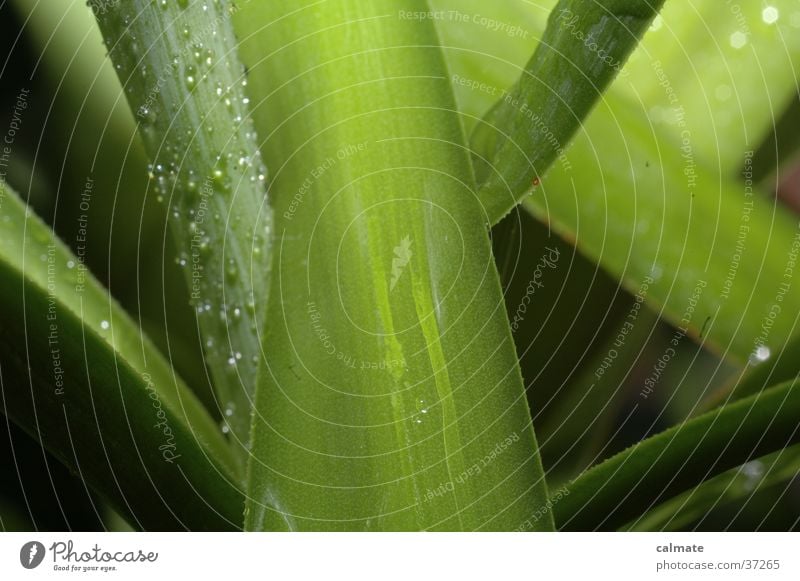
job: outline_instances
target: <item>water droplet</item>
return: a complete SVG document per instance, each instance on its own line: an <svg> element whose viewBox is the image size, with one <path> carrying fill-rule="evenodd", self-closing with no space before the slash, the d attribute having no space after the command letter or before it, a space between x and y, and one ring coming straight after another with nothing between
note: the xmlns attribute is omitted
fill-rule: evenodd
<svg viewBox="0 0 800 581"><path fill-rule="evenodd" d="M238 279L238 269L235 262L231 259L226 270L226 276L229 282L232 282Z"/></svg>
<svg viewBox="0 0 800 581"><path fill-rule="evenodd" d="M727 101L732 95L732 91L730 86L725 84L720 84L715 90L715 94L716 98L720 101Z"/></svg>
<svg viewBox="0 0 800 581"><path fill-rule="evenodd" d="M752 365L756 365L769 359L771 355L771 350L767 346L763 345L759 345L751 355L748 362Z"/></svg>
<svg viewBox="0 0 800 581"><path fill-rule="evenodd" d="M650 31L656 31L662 28L663 24L663 19L661 15L657 15L654 19L650 27Z"/></svg>
<svg viewBox="0 0 800 581"><path fill-rule="evenodd" d="M777 7L773 6L766 6L762 11L762 19L764 23L768 24L772 24L776 22L779 18L779 11Z"/></svg>
<svg viewBox="0 0 800 581"><path fill-rule="evenodd" d="M735 31L730 35L729 40L731 46L736 49L740 49L746 45L748 40L747 36L744 32L740 31Z"/></svg>
<svg viewBox="0 0 800 581"><path fill-rule="evenodd" d="M102 320L100 324L101 329L106 330L108 330L110 327L110 323L106 320Z"/></svg>
<svg viewBox="0 0 800 581"><path fill-rule="evenodd" d="M747 490L751 491L755 489L758 484L762 479L764 475L764 464L760 461L756 460L747 463L742 466L741 471L742 475L745 477L745 481L744 485Z"/></svg>

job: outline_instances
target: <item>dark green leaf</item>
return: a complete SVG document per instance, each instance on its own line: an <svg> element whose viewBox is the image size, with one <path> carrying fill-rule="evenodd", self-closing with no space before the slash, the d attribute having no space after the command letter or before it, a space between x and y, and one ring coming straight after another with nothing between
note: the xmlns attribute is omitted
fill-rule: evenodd
<svg viewBox="0 0 800 581"><path fill-rule="evenodd" d="M116 509L144 529L192 529L213 530L237 528L241 525L242 498L235 460L219 428L143 334L86 269L81 259L73 254L0 181L0 269L4 283L0 288L0 383L4 412L113 504Z"/></svg>
<svg viewBox="0 0 800 581"><path fill-rule="evenodd" d="M567 487L567 492L552 500L557 526L563 530L586 530L615 528L646 512L658 504L720 473L758 457L786 447L800 440L800 384L788 382L698 417L645 440L584 473Z"/></svg>

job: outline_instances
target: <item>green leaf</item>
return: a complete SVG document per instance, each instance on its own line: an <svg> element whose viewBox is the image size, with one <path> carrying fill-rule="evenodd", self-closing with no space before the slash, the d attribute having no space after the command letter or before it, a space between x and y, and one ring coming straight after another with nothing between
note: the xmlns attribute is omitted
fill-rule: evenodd
<svg viewBox="0 0 800 581"><path fill-rule="evenodd" d="M797 35L791 34L793 9L786 2L774 3L781 17L773 26L763 22L760 5L720 10L718 1L693 1L698 17L687 18L684 4L668 5L599 106L588 118L563 160L554 164L524 206L621 281L632 294L651 273L659 280L645 300L674 324L680 325L699 278L713 285L702 296L704 315L691 317L687 330L696 338L703 334L720 352L743 361L761 344L772 349L786 341L793 326L787 314L778 317L767 333L763 329L772 323L771 313L787 295L783 314L798 310L797 295L783 291L784 275L792 268L795 225L786 212L746 184L719 176L720 170L732 175L741 170L744 152L761 138L771 114L764 103L784 103L793 90L791 69L798 60ZM486 55L467 51L455 33L455 26L441 26L446 42L458 47L447 53L454 76L467 81L456 84L465 116L473 115L488 94L502 93L513 81L514 62L503 62L508 49L488 49ZM473 135L472 146L481 156L490 157L496 132L489 130L497 109ZM741 8L747 14L744 22L751 33L744 51L732 48L729 37L742 26L731 11ZM705 81L723 73L731 75L719 92L723 96L733 87L731 99L716 99L717 89ZM505 35L484 29L483 44L510 43ZM709 141L714 134L728 164L717 169L717 153ZM686 64L699 52L710 76ZM680 30L708 27L688 40ZM502 12L485 7L484 14L503 21ZM723 56L738 64L734 68L723 66ZM689 143L684 143L680 134L688 128ZM672 93L678 95L678 105L668 102ZM690 200L690 190L703 200ZM673 108L684 106L682 118ZM748 202L756 204L748 215ZM681 158L681 146L688 158ZM527 25L536 33L535 23Z"/></svg>
<svg viewBox="0 0 800 581"><path fill-rule="evenodd" d="M800 415L800 384L789 382L700 416L643 441L586 472L571 483L560 497L551 499L558 527L563 530L586 530L615 528L646 512L659 503L733 467L800 441L798 422Z"/></svg>
<svg viewBox="0 0 800 581"><path fill-rule="evenodd" d="M24 512L18 503L0 497L0 532L20 532L36 530L28 514Z"/></svg>
<svg viewBox="0 0 800 581"><path fill-rule="evenodd" d="M612 93L595 109L570 149L571 169L556 163L538 191L524 202L526 208L596 261L634 293L644 282L648 283L647 299L668 321L699 340L700 336L722 353L746 361L759 346L770 349L785 342L794 329L793 314L800 310L800 296L792 286L800 239L800 222L752 186L727 180L699 165L691 154L691 145L666 144L651 129L643 109Z"/></svg>
<svg viewBox="0 0 800 581"><path fill-rule="evenodd" d="M759 492L772 489L778 492L782 489L784 494L778 494L780 499L790 488L790 484L800 471L800 447L794 446L757 460L753 460L735 469L725 472L666 502L635 521L626 525L624 530L647 531L662 530L685 531L713 517L714 513L732 507L735 514L741 513ZM769 512L779 508L773 497ZM764 514L758 518L766 518Z"/></svg>
<svg viewBox="0 0 800 581"><path fill-rule="evenodd" d="M424 1L249 3L235 16L243 56L251 72L250 89L266 162L279 169L270 185L277 217L273 282L268 313L271 323L263 343L267 362L259 382L249 479L246 528L260 530L496 530L552 528L551 516L537 517L546 502L546 489L508 322L469 160L444 63L432 22L414 17L426 8Z"/></svg>
<svg viewBox="0 0 800 581"><path fill-rule="evenodd" d="M216 2L155 2L140 0L117 4L96 14L113 62L136 116L152 165L152 193L170 205L171 229L176 241L201 332L206 342L206 357L225 417L242 446L249 442L250 413L259 359L258 326L263 319L268 285L272 216L264 191L265 172L248 115L244 70L238 60L230 19L233 9Z"/></svg>
<svg viewBox="0 0 800 581"><path fill-rule="evenodd" d="M576 0L561 0L553 10L545 33L534 54L514 88L504 94L476 130L484 153L475 156L476 172L481 187L479 194L492 224L508 213L557 158L567 163L565 148L584 118L622 66L662 4L664 0L606 0L591 2Z"/></svg>
<svg viewBox="0 0 800 581"><path fill-rule="evenodd" d="M736 378L735 384L724 390L713 399L712 403L726 403L756 394L769 386L796 379L800 373L800 336L795 336L789 342L773 352L768 353L761 351L765 361L755 361L756 365L752 367L748 367L742 375Z"/></svg>
<svg viewBox="0 0 800 581"><path fill-rule="evenodd" d="M800 35L798 31L798 6L796 0L771 0L767 2L726 2L722 4L717 0L693 0L689 2L668 2L651 32L646 35L639 49L631 57L625 72L630 74L615 83L611 90L647 105L651 121L658 131L679 135L681 131L674 113L675 106L681 107L692 136L693 150L704 166L730 177L740 174L746 152L755 150L770 131L783 110L797 93L796 72L800 62Z"/></svg>
<svg viewBox="0 0 800 581"><path fill-rule="evenodd" d="M124 290L138 290L136 269L130 268L138 259L137 252L147 256L163 246L159 236L140 236L141 231L150 231L164 218L165 212L142 212L147 184L147 161L142 145L136 137L136 126L113 68L108 60L95 19L85 3L75 2L15 0L11 2L24 26L21 32L30 53L36 57L35 75L27 86L32 96L24 121L35 134L38 151L46 151L46 155L36 154L35 170L42 176L56 176L58 187L45 188L43 199L34 197L26 182L9 179L9 183L25 191L30 204L46 216L53 216L54 229L75 250L80 220L91 224L91 232L83 236L82 245L87 264L94 273L120 296ZM13 146L12 160L18 159L24 145L21 141ZM81 199L87 184L91 183L93 196ZM126 304L136 304L139 296L133 296ZM37 110L37 101L43 100L43 110Z"/></svg>
<svg viewBox="0 0 800 581"><path fill-rule="evenodd" d="M144 529L230 529L240 526L242 505L239 478L230 448L215 423L162 357L86 269L81 259L74 254L0 181L0 269L4 283L0 288L0 375L4 412L111 502L119 512Z"/></svg>
<svg viewBox="0 0 800 581"><path fill-rule="evenodd" d="M528 0L506 0L489 4L484 0L429 0L430 8L440 15L435 21L451 76L453 89L467 135L471 134L475 126L502 94L502 90L511 86L524 70L526 61L533 53L546 27L548 16L558 0L537 0L534 4Z"/></svg>
<svg viewBox="0 0 800 581"><path fill-rule="evenodd" d="M620 412L619 408L628 394L624 381L633 369L635 359L640 366L648 359L643 353L656 316L639 299L634 299L621 289L618 283L527 212L511 214L492 229L493 249L501 276L503 292L530 405L535 412L534 422L549 486L579 473L606 442L606 432Z"/></svg>

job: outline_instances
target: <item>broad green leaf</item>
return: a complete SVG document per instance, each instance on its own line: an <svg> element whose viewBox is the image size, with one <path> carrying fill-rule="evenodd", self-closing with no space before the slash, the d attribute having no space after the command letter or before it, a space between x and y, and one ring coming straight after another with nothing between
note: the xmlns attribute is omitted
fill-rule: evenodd
<svg viewBox="0 0 800 581"><path fill-rule="evenodd" d="M492 224L508 213L557 158L567 163L566 149L568 142L603 91L620 70L664 0L606 0L591 2L576 0L560 0L551 14L547 28L534 54L514 87L504 93L476 131L476 138L482 142L481 153L475 157L477 178L481 186L479 194Z"/></svg>
<svg viewBox="0 0 800 581"><path fill-rule="evenodd" d="M0 269L4 283L0 288L0 373L4 412L111 502L116 509L144 529L230 529L240 526L242 502L239 478L229 446L209 415L141 332L69 250L6 186L0 181Z"/></svg>
<svg viewBox="0 0 800 581"><path fill-rule="evenodd" d="M767 2L720 2L716 0L685 0L678 2L667 2L662 13L631 58L626 70L629 74L615 82L612 90L646 104L651 123L659 130L679 135L682 130L674 110L679 107L691 132L693 149L703 165L730 177L740 174L746 152L755 151L797 91L797 72L800 65L800 5L794 0L771 0Z"/></svg>
<svg viewBox="0 0 800 581"><path fill-rule="evenodd" d="M250 89L266 162L278 169L270 185L277 221L268 331L263 342L267 363L259 381L249 476L246 528L259 530L496 530L552 528L550 516L533 518L546 502L544 479L485 225L446 70L432 22L416 17L426 9L424 1L346 1L319 3L309 1L248 4L236 15L242 54L251 74Z"/></svg>
<svg viewBox="0 0 800 581"><path fill-rule="evenodd" d="M557 525L561 530L586 530L615 528L646 512L659 503L729 469L755 458L781 449L800 441L798 422L800 415L800 384L789 382L768 389L761 393L707 413L645 440L584 473L574 481L552 502Z"/></svg>
<svg viewBox="0 0 800 581"><path fill-rule="evenodd" d="M95 10L98 21L129 102L136 115L151 163L152 193L170 205L171 229L176 241L200 328L206 342L206 357L225 417L241 446L249 442L250 413L259 359L258 326L263 319L268 285L272 216L264 191L265 173L248 113L243 66L238 61L230 19L235 8L216 2L156 2L137 0Z"/></svg>
<svg viewBox="0 0 800 581"><path fill-rule="evenodd" d="M537 192L524 202L526 208L566 238L573 239L577 247L625 284L632 294L646 281L648 285L647 300L658 306L666 319L698 339L701 334L724 355L746 360L761 347L761 352L782 344L794 330L794 315L800 308L800 295L792 285L800 243L800 222L750 185L730 181L702 168L676 144L664 143L650 128L645 111L621 97L608 95L588 120L569 151L572 169L555 164ZM608 150L621 159L608 162Z"/></svg>

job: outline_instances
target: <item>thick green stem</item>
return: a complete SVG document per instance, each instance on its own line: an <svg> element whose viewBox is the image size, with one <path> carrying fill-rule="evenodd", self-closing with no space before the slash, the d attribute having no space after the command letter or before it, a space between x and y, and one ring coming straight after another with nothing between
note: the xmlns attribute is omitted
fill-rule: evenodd
<svg viewBox="0 0 800 581"><path fill-rule="evenodd" d="M566 160L565 153L568 143L584 118L622 67L665 0L561 0L553 10L543 38L516 85L504 95L476 129L472 140L478 154L475 158L476 172L480 186L479 196L486 208L490 224L494 224L510 211L544 174L557 157Z"/></svg>
<svg viewBox="0 0 800 581"><path fill-rule="evenodd" d="M279 169L270 185L276 205L275 264L265 349L267 364L259 382L249 477L247 528L261 530L474 530L547 529L553 526L550 515L536 515L546 502L544 479L496 270L446 69L432 22L417 17L426 10L426 2L397 0L316 2L268 2L244 7L236 20L244 58L251 71L251 92L259 98L254 114L268 164Z"/></svg>

